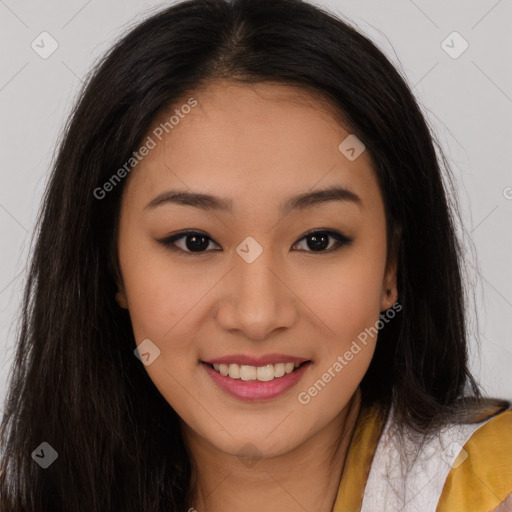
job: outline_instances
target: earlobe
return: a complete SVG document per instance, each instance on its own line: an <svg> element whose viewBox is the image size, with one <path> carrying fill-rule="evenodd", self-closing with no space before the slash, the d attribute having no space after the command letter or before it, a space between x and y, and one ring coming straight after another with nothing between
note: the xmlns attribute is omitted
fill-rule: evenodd
<svg viewBox="0 0 512 512"><path fill-rule="evenodd" d="M397 299L397 294L395 289L387 289L385 294L383 295L381 303L381 312L385 311L393 306Z"/></svg>
<svg viewBox="0 0 512 512"><path fill-rule="evenodd" d="M403 229L400 224L396 224L393 230L393 234L390 251L386 260L386 269L381 298L381 312L385 311L393 306L399 298L398 293L397 279L399 255L399 250Z"/></svg>
<svg viewBox="0 0 512 512"><path fill-rule="evenodd" d="M120 270L116 270L116 279L115 279L117 290L118 290L115 295L115 299L119 306L124 309L128 309L128 304L123 280L120 274Z"/></svg>
<svg viewBox="0 0 512 512"><path fill-rule="evenodd" d="M128 306L126 298L124 291L118 291L115 296L115 298L119 306L124 309L128 309Z"/></svg>
<svg viewBox="0 0 512 512"><path fill-rule="evenodd" d="M381 299L381 312L382 312L392 307L394 303L398 300L396 273L396 267L393 263L387 274L384 282L383 291Z"/></svg>

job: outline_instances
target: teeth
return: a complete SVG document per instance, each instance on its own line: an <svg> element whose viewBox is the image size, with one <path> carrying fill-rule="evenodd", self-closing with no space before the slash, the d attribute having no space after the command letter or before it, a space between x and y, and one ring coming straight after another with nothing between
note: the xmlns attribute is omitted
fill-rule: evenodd
<svg viewBox="0 0 512 512"><path fill-rule="evenodd" d="M213 364L214 369L222 375L235 379L240 379L243 381L249 381L256 380L264 382L273 380L275 378L279 378L290 373L296 368L300 366L300 363L287 362L289 363L283 363L271 364L259 367L244 365L240 365L233 363L229 364Z"/></svg>
<svg viewBox="0 0 512 512"><path fill-rule="evenodd" d="M274 376L275 378L282 377L284 374L285 376L285 364L283 363L278 363L274 365Z"/></svg>
<svg viewBox="0 0 512 512"><path fill-rule="evenodd" d="M228 368L229 369L228 373L229 377L233 378L234 379L239 379L240 377L240 369L239 365L234 364L230 364Z"/></svg>

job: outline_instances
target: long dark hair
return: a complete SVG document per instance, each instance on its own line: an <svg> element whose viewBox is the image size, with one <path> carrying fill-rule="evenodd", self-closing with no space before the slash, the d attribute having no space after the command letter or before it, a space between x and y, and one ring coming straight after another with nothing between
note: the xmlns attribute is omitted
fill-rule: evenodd
<svg viewBox="0 0 512 512"><path fill-rule="evenodd" d="M188 0L168 7L133 28L93 69L65 128L44 197L24 300L23 315L1 430L2 455L0 481L2 512L62 512L187 510L192 464L180 433L180 418L163 398L134 354L135 343L128 312L119 308L115 300L117 271L116 235L123 179L101 200L93 192L104 185L140 145L158 114L181 98L222 77L245 83L272 81L301 87L321 94L371 153L386 207L389 253L398 264L398 298L403 310L380 330L376 353L361 385L363 405L394 406L399 422L426 434L449 422L474 422L505 410L510 404L504 400L484 399L468 368L466 315L460 242L456 236L456 208L450 206L450 174L444 158L445 176L435 153L435 139L404 79L376 46L349 24L321 9L299 0ZM33 462L31 453L44 441L58 452L58 460L45 470Z"/></svg>

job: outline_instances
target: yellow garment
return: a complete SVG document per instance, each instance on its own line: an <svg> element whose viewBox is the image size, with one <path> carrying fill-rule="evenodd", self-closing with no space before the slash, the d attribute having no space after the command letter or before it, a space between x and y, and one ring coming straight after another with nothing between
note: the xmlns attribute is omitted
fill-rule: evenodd
<svg viewBox="0 0 512 512"><path fill-rule="evenodd" d="M459 465L457 459L448 475L437 507L436 512L490 512L506 499L512 491L512 410L508 409L487 422L474 433L463 447L469 456ZM349 448L333 512L359 512L361 508L366 484L375 450L386 421L386 414L376 407L361 410Z"/></svg>
<svg viewBox="0 0 512 512"><path fill-rule="evenodd" d="M487 512L498 506L512 491L512 410L507 410L494 418L477 430L463 447L469 457L459 466L451 469L446 481L436 512L449 512L454 511L473 512ZM453 466L458 466L456 460Z"/></svg>

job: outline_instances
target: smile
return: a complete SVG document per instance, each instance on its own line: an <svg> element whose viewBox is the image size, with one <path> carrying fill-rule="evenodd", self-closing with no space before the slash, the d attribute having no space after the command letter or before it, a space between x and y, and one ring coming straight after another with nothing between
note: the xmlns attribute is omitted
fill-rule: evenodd
<svg viewBox="0 0 512 512"><path fill-rule="evenodd" d="M291 362L270 364L263 366L240 365L235 363L221 364L201 362L201 365L218 388L229 395L238 399L246 401L261 401L275 398L283 394L298 383L313 362L309 360L301 363L295 363Z"/></svg>
<svg viewBox="0 0 512 512"><path fill-rule="evenodd" d="M239 365L235 363L225 364L212 364L213 368L223 376L227 376L233 379L240 379L243 381L248 381L257 380L263 382L273 381L276 378L280 378L287 374L291 373L300 366L300 363L287 362L285 363L269 364L262 366Z"/></svg>

